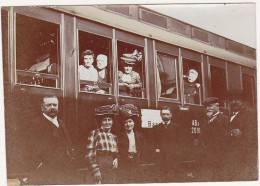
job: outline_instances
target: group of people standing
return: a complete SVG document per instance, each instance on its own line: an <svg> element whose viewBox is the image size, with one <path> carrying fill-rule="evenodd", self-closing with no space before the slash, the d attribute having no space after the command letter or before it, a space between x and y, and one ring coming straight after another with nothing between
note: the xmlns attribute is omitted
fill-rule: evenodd
<svg viewBox="0 0 260 186"><path fill-rule="evenodd" d="M86 150L85 159L88 165L88 172L92 175L93 183L99 184L112 183L143 183L145 174L140 167L144 156L144 148L151 145L152 150L156 155L154 161L157 168L157 173L153 175L158 177L159 182L174 182L176 177L180 171L180 163L185 152L185 148L189 134L183 125L173 121L174 114L171 108L167 106L162 107L160 114L163 122L153 127L150 143L147 143L142 133L135 128L140 125L139 109L134 104L126 104L122 105L115 104L102 106L95 109L95 115L99 125L97 129L91 131L86 142ZM204 180L212 181L237 180L256 180L258 175L257 170L257 127L255 115L247 108L243 104L240 99L235 99L230 102L231 115L229 118L219 111L219 106L218 99L212 97L205 99L203 103L206 108L206 122L202 126L201 139L204 155L200 159L203 161L197 163L201 174ZM30 184L69 184L76 183L76 171L73 165L77 160L75 154L68 130L63 121L57 118L59 105L58 97L54 96L45 96L42 100L41 108L42 115L25 125L21 131L18 139L20 144L21 152L25 154L20 161L24 162L28 173L27 177L20 179L24 182ZM111 130L115 121L115 117L123 129L116 133ZM189 172L188 177L193 177L191 170Z"/></svg>
<svg viewBox="0 0 260 186"><path fill-rule="evenodd" d="M212 181L223 180L228 181L257 180L258 175L257 164L257 122L256 113L252 110L246 107L243 103L241 95L234 93L230 102L230 115L227 116L220 112L218 98L213 97L205 99L203 103L206 107L206 112L208 119L202 131L202 141L205 148L205 159L203 159L202 164L204 168L205 177Z"/></svg>
<svg viewBox="0 0 260 186"><path fill-rule="evenodd" d="M121 106L115 105L109 105L100 107L96 109L95 114L100 124L99 128L92 131L88 139L87 147L87 151L86 158L93 172L94 178L95 183L134 183L139 178L138 167L142 153L142 149L144 145L144 139L142 134L134 130L134 127L137 122L139 116L137 107L131 104L126 104ZM118 136L111 132L115 117L120 116L120 123L122 124L123 130ZM117 168L120 171L116 171Z"/></svg>

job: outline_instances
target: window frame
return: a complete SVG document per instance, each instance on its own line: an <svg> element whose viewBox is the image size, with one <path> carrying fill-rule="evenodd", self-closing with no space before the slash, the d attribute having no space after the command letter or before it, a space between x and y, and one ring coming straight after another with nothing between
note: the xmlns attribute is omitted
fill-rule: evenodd
<svg viewBox="0 0 260 186"><path fill-rule="evenodd" d="M214 57L208 56L208 60L207 58L208 64L208 76L209 84L210 96L212 96L212 78L211 80L212 75L211 70L211 66L218 68L220 68L224 70L225 71L226 87L226 91L228 91L228 81L227 62L225 60ZM225 100L224 107L220 107L220 108L224 108L226 109L228 108L228 104L227 100Z"/></svg>
<svg viewBox="0 0 260 186"><path fill-rule="evenodd" d="M54 89L61 90L64 88L64 84L63 79L64 73L62 69L64 68L63 59L64 59L64 55L62 51L63 47L63 36L62 17L60 13L54 12L43 8L35 7L14 7L13 10L13 21L14 19L13 30L13 61L12 69L13 67L13 75L14 85L19 85L31 87L36 87L50 89ZM59 74L55 75L42 73L38 72L29 72L22 70L17 69L17 53L16 49L17 45L17 41L16 37L17 29L16 24L17 26L17 14L42 21L47 22L54 24L56 24L59 28L59 37L57 41L59 41L59 50L57 50L58 54L57 55L59 59L59 71L58 69ZM45 79L56 79L56 83L56 87L51 87L39 85L20 83L17 82L17 75L19 74L27 74L30 76L42 76L47 78Z"/></svg>
<svg viewBox="0 0 260 186"><path fill-rule="evenodd" d="M76 45L77 55L76 60L77 66L76 64L77 84L77 94L83 93L85 94L102 95L111 96L115 95L114 87L115 87L114 75L115 71L114 66L114 60L113 41L113 28L108 27L108 26L96 23L93 22L88 20L77 18L76 23ZM111 55L109 59L107 60L111 60L110 65L110 83L106 83L111 85L111 89L110 87L109 93L102 94L93 92L81 91L80 88L80 83L81 81L79 75L79 70L80 58L81 54L79 52L79 31L89 34L90 34L106 38L111 40ZM93 84L98 84L98 82L93 82Z"/></svg>
<svg viewBox="0 0 260 186"><path fill-rule="evenodd" d="M181 95L182 97L181 102L182 106L190 106L188 105L197 106L202 106L203 95L205 87L205 80L204 75L205 77L204 70L203 55L200 53L195 52L191 51L190 51L186 49L181 48L181 62L180 66L181 66L180 74L179 74L181 78L180 79L181 83L180 84ZM184 100L184 89L183 70L184 60L188 60L198 64L200 64L201 80L201 82L199 90L200 93L199 98L199 103L197 104L189 103L185 103ZM191 56L194 55L194 57Z"/></svg>
<svg viewBox="0 0 260 186"><path fill-rule="evenodd" d="M158 89L157 85L158 81L158 76L157 72L158 73L157 69L158 65L158 52L160 56L161 55L169 57L167 56L169 56L174 59L175 70L176 74L175 72L176 79L177 97L176 99L172 98L161 97L161 95L159 98L159 94L158 91L157 91L156 92L157 96L157 100L160 101L165 101L169 102L180 103L180 96L179 81L178 76L179 72L178 67L178 56L176 56L172 54L165 52L163 52L159 50L155 50L155 56L156 60L155 65L156 69L155 67L156 74L155 72L156 80L156 90L159 90Z"/></svg>
<svg viewBox="0 0 260 186"><path fill-rule="evenodd" d="M244 75L251 77L253 81L253 92L252 90L253 96L253 105L257 105L257 86L256 79L257 81L256 76L256 70L254 69L248 68L250 67L240 66L241 68L241 87L244 92L243 78L243 74Z"/></svg>
<svg viewBox="0 0 260 186"><path fill-rule="evenodd" d="M116 48L115 46L116 64L115 74L116 82L115 89L117 97L120 98L124 98L137 99L146 100L148 99L148 95L147 90L148 92L147 85L147 76L146 76L148 68L147 61L146 56L147 58L146 52L145 37L144 37L123 31L119 30L116 30L115 35L115 42ZM143 48L143 59L144 57L143 64L145 66L142 66L142 89L144 89L143 94L142 92L142 97L136 97L121 95L119 94L119 90L118 79L119 81L118 74L119 63L118 54L118 41L124 43L137 46ZM122 35L124 34L130 37L126 37Z"/></svg>

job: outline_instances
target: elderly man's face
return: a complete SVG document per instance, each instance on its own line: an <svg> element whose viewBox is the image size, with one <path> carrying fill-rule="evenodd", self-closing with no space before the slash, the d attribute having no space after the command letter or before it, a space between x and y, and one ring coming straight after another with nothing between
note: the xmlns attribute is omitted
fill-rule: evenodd
<svg viewBox="0 0 260 186"><path fill-rule="evenodd" d="M103 55L98 55L96 61L97 59L97 67L100 71L101 70L107 67L107 57Z"/></svg>
<svg viewBox="0 0 260 186"><path fill-rule="evenodd" d="M91 55L85 55L84 58L84 66L88 68L89 67L93 64L94 60L93 56Z"/></svg>
<svg viewBox="0 0 260 186"><path fill-rule="evenodd" d="M134 124L135 124L133 119L131 118L124 120L124 124L125 128L126 131L130 131L133 130L134 126Z"/></svg>
<svg viewBox="0 0 260 186"><path fill-rule="evenodd" d="M170 121L172 117L172 112L171 114L170 110L161 110L161 117L164 122L166 122Z"/></svg>
<svg viewBox="0 0 260 186"><path fill-rule="evenodd" d="M53 118L56 116L57 116L58 112L58 99L55 97L51 97L47 98L44 98L41 108L43 113L44 113L50 117Z"/></svg>
<svg viewBox="0 0 260 186"><path fill-rule="evenodd" d="M207 106L207 115L209 118L213 116L213 115L219 111L219 104L217 103L213 103Z"/></svg>
<svg viewBox="0 0 260 186"><path fill-rule="evenodd" d="M105 129L103 130L107 130L111 129L112 125L113 125L113 121L112 117L104 117L101 121L101 128Z"/></svg>

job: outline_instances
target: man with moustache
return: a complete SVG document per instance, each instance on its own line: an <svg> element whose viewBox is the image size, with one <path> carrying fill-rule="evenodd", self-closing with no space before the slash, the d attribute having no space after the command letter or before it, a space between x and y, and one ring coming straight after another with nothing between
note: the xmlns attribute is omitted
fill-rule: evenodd
<svg viewBox="0 0 260 186"><path fill-rule="evenodd" d="M226 130L228 119L224 114L220 112L218 98L214 97L209 97L204 100L203 105L206 106L206 110L207 120L206 124L203 126L202 131L202 137L205 151L205 155L204 164L207 175L204 177L210 180L207 181L219 181L223 180L223 169L225 157L226 135Z"/></svg>
<svg viewBox="0 0 260 186"><path fill-rule="evenodd" d="M26 127L24 131L21 135L21 138L26 159L23 160L26 166L28 173L28 177L22 180L25 181L29 184L70 184L74 182L73 178L74 172L73 170L74 152L69 134L65 124L62 120L58 119L58 112L59 104L57 96L44 96L42 100L41 107L42 112L40 116L32 120Z"/></svg>

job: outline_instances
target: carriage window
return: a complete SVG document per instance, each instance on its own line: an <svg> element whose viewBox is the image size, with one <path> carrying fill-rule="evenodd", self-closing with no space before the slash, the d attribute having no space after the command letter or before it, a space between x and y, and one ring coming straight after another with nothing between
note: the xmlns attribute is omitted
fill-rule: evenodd
<svg viewBox="0 0 260 186"><path fill-rule="evenodd" d="M160 54L158 52L157 59L157 75L158 93L159 97L170 98L174 99L178 99L177 94L178 93L177 88L177 77L176 62L176 58L173 57L168 55Z"/></svg>
<svg viewBox="0 0 260 186"><path fill-rule="evenodd" d="M202 95L201 94L202 86L201 88L202 81L201 70L201 66L200 62L198 62L186 59L183 59L183 72L184 98L184 103L187 104L201 104L201 99Z"/></svg>
<svg viewBox="0 0 260 186"><path fill-rule="evenodd" d="M60 88L60 49L60 29L59 25L18 14L16 14L16 79L16 83L22 84L26 84L38 86L42 86Z"/></svg>
<svg viewBox="0 0 260 186"><path fill-rule="evenodd" d="M118 51L118 79L119 91L119 95L126 96L137 97L141 97L143 98L145 94L144 89L144 76L143 72L144 68L144 58L143 54L144 49L141 47L126 43L118 41L117 45Z"/></svg>
<svg viewBox="0 0 260 186"><path fill-rule="evenodd" d="M244 98L247 105L247 106L252 107L253 107L256 102L255 99L256 101L255 88L255 84L254 77L243 73L242 75L243 91L243 95L246 95L245 98Z"/></svg>
<svg viewBox="0 0 260 186"><path fill-rule="evenodd" d="M78 32L79 52L79 66L78 70L80 82L80 91L101 94L111 94L112 88L111 79L112 49L112 44L111 39L105 37L92 34L81 31Z"/></svg>
<svg viewBox="0 0 260 186"><path fill-rule="evenodd" d="M2 9L1 11L2 31L2 45L3 47L2 46L3 62L3 72L4 82L8 82L8 12Z"/></svg>
<svg viewBox="0 0 260 186"><path fill-rule="evenodd" d="M211 64L210 68L211 76L211 93L212 97L216 97L219 98L219 102L221 107L226 107L226 96L227 92L226 83L226 76L225 69L218 67L212 66Z"/></svg>

